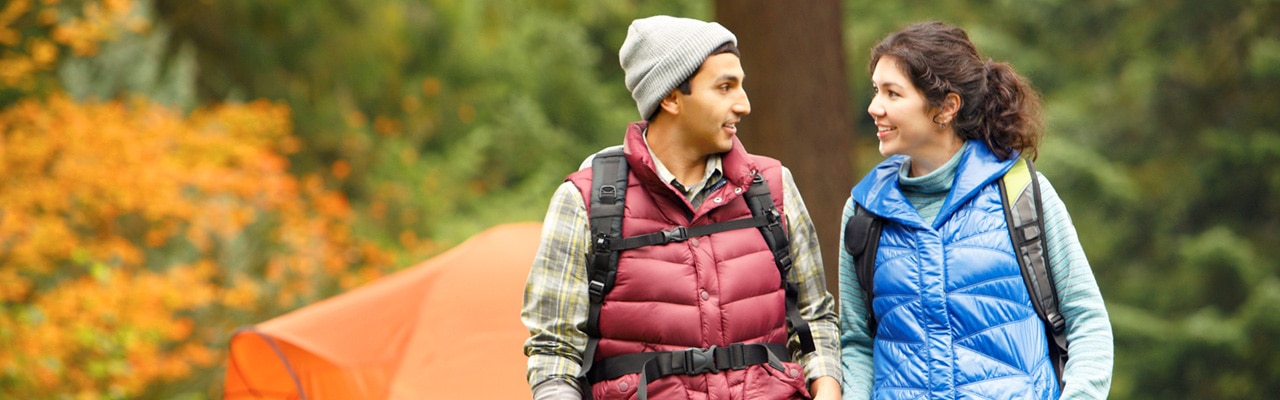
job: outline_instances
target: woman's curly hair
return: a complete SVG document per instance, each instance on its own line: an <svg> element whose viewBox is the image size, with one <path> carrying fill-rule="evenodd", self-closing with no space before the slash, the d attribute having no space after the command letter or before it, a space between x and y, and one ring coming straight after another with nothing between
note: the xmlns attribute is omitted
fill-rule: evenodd
<svg viewBox="0 0 1280 400"><path fill-rule="evenodd" d="M1016 151L1023 156L1035 160L1039 143L1043 135L1043 125L1040 94L1007 63L982 60L968 36L962 29L939 22L925 22L910 25L888 36L872 49L868 71L873 72L879 60L887 56L895 58L903 72L924 95L929 106L936 109L942 105L947 94L956 93L962 100L954 121L955 131L961 138L983 140L1000 159L1008 159Z"/></svg>

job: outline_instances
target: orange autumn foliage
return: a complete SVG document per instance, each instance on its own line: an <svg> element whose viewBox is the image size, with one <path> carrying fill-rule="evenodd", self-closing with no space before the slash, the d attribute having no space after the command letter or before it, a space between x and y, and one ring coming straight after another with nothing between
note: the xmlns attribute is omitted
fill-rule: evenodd
<svg viewBox="0 0 1280 400"><path fill-rule="evenodd" d="M122 31L141 32L151 28L150 22L138 14L139 4L134 0L8 0L5 5L0 5L0 89L12 88L24 92L36 91L41 78L48 79L48 73L56 67L59 59L68 55L89 56L97 53L100 43L114 39Z"/></svg>
<svg viewBox="0 0 1280 400"><path fill-rule="evenodd" d="M370 280L389 268L390 258L382 250L349 234L351 211L343 195L327 189L320 178L291 176L286 155L300 146L291 134L287 107L264 101L198 110L187 116L143 100L82 104L56 94L46 99L26 99L0 112L0 282L0 398L128 398L144 392L150 384L181 379L202 370L207 373L223 355L227 335L237 326L250 324Z"/></svg>

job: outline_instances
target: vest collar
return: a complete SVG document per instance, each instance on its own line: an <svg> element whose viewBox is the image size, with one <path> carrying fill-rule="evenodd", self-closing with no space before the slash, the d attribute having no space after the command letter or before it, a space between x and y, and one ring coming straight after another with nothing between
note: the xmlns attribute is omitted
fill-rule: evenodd
<svg viewBox="0 0 1280 400"><path fill-rule="evenodd" d="M920 218L919 214L901 191L898 174L903 165L910 159L906 156L896 155L890 157L878 165L861 180L850 192L853 199L874 214L890 219L902 224L919 228L930 226ZM938 214L932 225L939 225L973 197L983 188L1000 178L1018 160L1018 153L1014 152L1010 159L1002 161L995 156L984 142L975 140L963 147L953 184Z"/></svg>
<svg viewBox="0 0 1280 400"><path fill-rule="evenodd" d="M647 145L644 135L648 125L645 120L629 124L624 143L624 154L633 172L650 193L667 198L677 203L683 203L687 209L693 210L692 205L677 189L659 177L653 156ZM721 154L721 169L728 183L715 192L722 192L731 187L749 187L753 177L758 168L736 136L732 138L732 146L730 150ZM723 194L725 203L739 195L730 191ZM700 213L708 210L714 205L709 205L704 202Z"/></svg>

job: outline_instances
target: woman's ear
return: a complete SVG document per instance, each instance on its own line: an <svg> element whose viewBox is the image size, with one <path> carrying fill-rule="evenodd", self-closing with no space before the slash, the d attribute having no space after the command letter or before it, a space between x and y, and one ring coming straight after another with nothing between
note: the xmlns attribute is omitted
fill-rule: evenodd
<svg viewBox="0 0 1280 400"><path fill-rule="evenodd" d="M936 118L936 121L942 125L948 125L954 120L962 104L962 100L957 93L951 92L944 97L939 113Z"/></svg>

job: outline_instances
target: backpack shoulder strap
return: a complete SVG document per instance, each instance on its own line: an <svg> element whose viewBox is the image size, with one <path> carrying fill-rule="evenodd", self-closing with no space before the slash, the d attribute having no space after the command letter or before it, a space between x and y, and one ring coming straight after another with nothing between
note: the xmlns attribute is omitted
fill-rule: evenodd
<svg viewBox="0 0 1280 400"><path fill-rule="evenodd" d="M612 285L618 262L618 252L610 247L611 242L621 238L626 189L628 182L628 166L621 147L613 147L596 154L592 161L592 179L589 209L589 222L591 233L591 252L588 256L588 278L590 299L593 306L593 312L589 318L588 329L596 329L594 322L598 314L598 306Z"/></svg>
<svg viewBox="0 0 1280 400"><path fill-rule="evenodd" d="M855 202L855 212L845 224L844 241L847 250L854 259L857 278L860 285L863 290L869 334L874 338L878 325L872 306L872 302L874 295L874 268L878 246L883 226L883 219L869 212L860 204Z"/></svg>
<svg viewBox="0 0 1280 400"><path fill-rule="evenodd" d="M1065 320L1059 311L1059 299L1049 263L1048 248L1044 239L1045 228L1043 217L1043 208L1040 188L1033 164L1030 160L1023 159L1012 167L999 182L1007 222L1025 284L1037 313L1046 326L1046 333L1051 342L1050 351L1060 387L1067 356L1067 344L1065 334Z"/></svg>
<svg viewBox="0 0 1280 400"><path fill-rule="evenodd" d="M621 147L613 147L596 154L592 161L592 176L589 219L591 234L591 253L587 254L589 307L587 326L588 341L578 377L579 385L585 399L591 399L589 376L600 336L599 327L600 310L605 296L613 286L616 276L620 251L645 246L663 244L734 229L759 228L774 257L785 289L788 325L799 337L802 350L806 353L814 351L815 346L809 326L798 311L798 286L787 279L793 263L790 253L790 242L783 224L784 216L775 208L766 180L757 172L745 196L752 217L690 228L684 227L630 237L623 237L622 226L628 177L627 163Z"/></svg>
<svg viewBox="0 0 1280 400"><path fill-rule="evenodd" d="M611 243L621 239L625 197L628 181L628 166L621 146L609 148L596 154L592 161L592 178L589 209L589 220L591 239L591 252L587 256L589 310L586 331L589 338L583 356L582 364L578 378L581 390L586 398L591 398L590 385L586 383L587 374L591 369L600 334L599 329L599 316L604 297L614 284L618 263L619 251L612 248Z"/></svg>
<svg viewBox="0 0 1280 400"><path fill-rule="evenodd" d="M785 295L787 321L792 331L798 335L803 353L810 353L816 349L811 330L806 320L800 315L798 303L799 291L797 283L787 279L793 267L793 260L790 253L790 239L783 224L785 217L775 207L767 182L760 173L756 172L752 182L745 195L745 199L754 219L764 218L765 225L758 228L772 253L779 272Z"/></svg>

